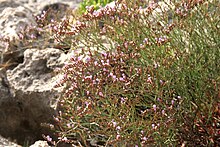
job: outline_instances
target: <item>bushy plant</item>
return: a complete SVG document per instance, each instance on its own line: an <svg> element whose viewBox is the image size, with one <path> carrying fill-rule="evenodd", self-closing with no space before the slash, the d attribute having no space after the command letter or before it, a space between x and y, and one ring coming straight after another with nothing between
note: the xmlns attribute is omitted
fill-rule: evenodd
<svg viewBox="0 0 220 147"><path fill-rule="evenodd" d="M86 8L86 7L91 6L93 6L95 9L96 10L100 8L100 7L104 7L105 6L109 3L115 0L83 0L80 4L79 9L78 7L78 12L81 14L85 13L87 9Z"/></svg>
<svg viewBox="0 0 220 147"><path fill-rule="evenodd" d="M192 146L199 145L203 146L210 145L219 145L219 128L217 127L219 119L215 112L219 113L219 104L220 64L219 59L220 51L219 44L220 40L219 26L219 1L183 1L170 4L164 2L165 8L157 3L147 3L143 1L129 1L125 0L116 2L115 7L106 7L96 11L93 6L87 8L87 13L83 14L75 23L71 23L68 19L63 21L61 27L54 31L57 39L62 43L70 44L72 49L75 50L68 64L62 68L63 78L56 86L65 86L64 96L60 99L60 115L57 119L58 124L57 128L60 141L75 144L86 146L92 145L119 146L155 146L188 145ZM200 134L201 128L211 130ZM214 105L215 109L211 109Z"/></svg>

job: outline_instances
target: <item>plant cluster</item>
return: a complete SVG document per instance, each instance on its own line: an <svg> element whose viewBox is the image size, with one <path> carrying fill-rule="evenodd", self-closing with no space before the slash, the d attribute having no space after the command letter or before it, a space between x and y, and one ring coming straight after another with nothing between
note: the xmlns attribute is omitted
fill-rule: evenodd
<svg viewBox="0 0 220 147"><path fill-rule="evenodd" d="M61 71L63 78L56 86L64 86L64 94L59 103L61 111L56 119L59 142L63 142L85 146L99 145L110 146L169 146L174 145L205 146L219 145L220 132L219 124L220 72L220 64L219 59L220 51L219 44L220 40L219 7L219 2L198 0L194 1L178 1L173 3L163 2L167 9L162 8L161 3L147 2L141 0L135 1L124 0L116 2L114 7L108 6L95 11L94 6L88 7L86 12L74 22L68 19L63 20L60 24L53 25L52 29L58 42L62 44L69 44L74 51L69 63L65 65Z"/></svg>
<svg viewBox="0 0 220 147"><path fill-rule="evenodd" d="M96 10L100 8L100 7L104 7L105 6L111 2L115 0L83 0L80 4L79 9L78 7L78 12L81 14L85 13L87 10L86 8L89 6L93 6Z"/></svg>

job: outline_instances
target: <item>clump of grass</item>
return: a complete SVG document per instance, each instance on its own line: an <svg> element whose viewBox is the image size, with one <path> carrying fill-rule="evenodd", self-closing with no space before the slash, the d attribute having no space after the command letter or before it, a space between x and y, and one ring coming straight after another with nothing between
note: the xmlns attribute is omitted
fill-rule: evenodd
<svg viewBox="0 0 220 147"><path fill-rule="evenodd" d="M54 32L59 42L69 44L74 51L69 63L60 71L63 73L63 79L56 85L65 87L64 95L60 100L60 115L57 119L58 124L57 129L60 142L64 142L86 146L90 145L94 141L96 145L115 146L152 146L189 145L196 146L219 145L219 130L218 126L219 102L220 67L219 57L220 53L219 44L219 26L219 1L186 1L170 3L164 1L164 4L167 8L162 9L160 3L147 3L143 1L137 1L133 2L125 0L116 2L115 7L106 7L96 11L93 6L87 8L87 13L84 13L75 23L71 23L68 19L64 20ZM158 9L162 11L161 13L157 11Z"/></svg>

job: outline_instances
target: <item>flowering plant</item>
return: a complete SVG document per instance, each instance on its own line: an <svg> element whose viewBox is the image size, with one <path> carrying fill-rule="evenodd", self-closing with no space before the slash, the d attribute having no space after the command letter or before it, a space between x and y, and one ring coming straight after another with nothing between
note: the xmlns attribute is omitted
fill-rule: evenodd
<svg viewBox="0 0 220 147"><path fill-rule="evenodd" d="M210 106L219 101L219 49L219 23L218 16L219 6L218 2L193 1L148 3L144 1L129 1L125 0L116 2L114 7L107 7L97 10L92 7L87 7L87 13L85 13L74 23L64 19L62 27L54 32L59 41L69 43L74 52L68 64L62 68L63 79L57 83L57 87L61 86L65 87L64 95L60 100L60 116L57 118L60 141L86 146L92 145L139 146L159 146L179 144L184 145L187 141L193 144L189 138L194 136L185 136L186 138L181 138L181 132L188 127L193 127L198 124L197 119L200 119L201 113L211 114ZM213 140L207 139L206 145L217 143L217 140ZM193 119L191 124L186 123L186 118Z"/></svg>

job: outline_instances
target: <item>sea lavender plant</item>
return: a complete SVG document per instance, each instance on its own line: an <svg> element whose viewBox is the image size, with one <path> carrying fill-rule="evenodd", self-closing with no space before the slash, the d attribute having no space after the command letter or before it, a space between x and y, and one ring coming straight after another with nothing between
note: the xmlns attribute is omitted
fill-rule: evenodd
<svg viewBox="0 0 220 147"><path fill-rule="evenodd" d="M217 117L210 108L219 102L219 22L219 1L187 1L148 3L144 1L131 1L125 0L116 2L114 7L106 7L96 10L92 7L87 7L87 11L73 23L67 19L60 23L63 25L54 26L55 36L60 43L68 43L74 51L69 63L62 68L63 79L57 83L57 87L64 86L64 94L60 101L60 115L58 118L58 134L61 142L64 142L86 146L90 145L95 141L96 145L137 146L147 146L192 145L195 135L199 145L209 145L218 144L218 130L208 132L211 137L207 137L200 133L193 135L192 131L196 131L201 130L201 118L207 118L202 120L202 124L206 123L210 124L210 121L215 123L214 128L216 128ZM168 9L162 9L163 3ZM191 130L187 128L199 128ZM210 117L214 115L214 119Z"/></svg>

